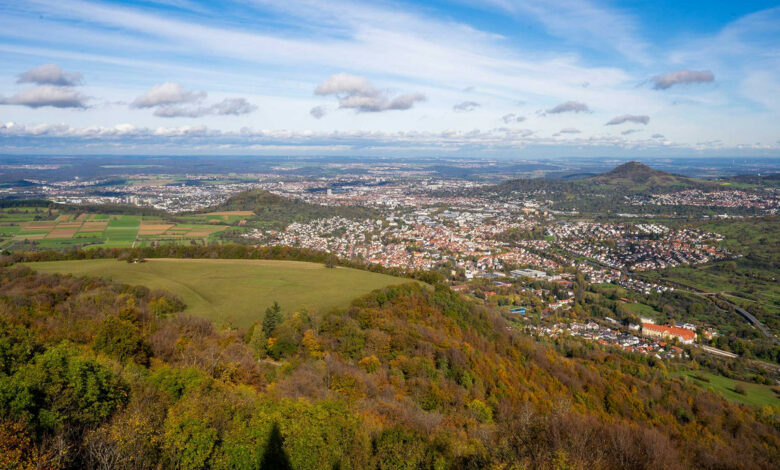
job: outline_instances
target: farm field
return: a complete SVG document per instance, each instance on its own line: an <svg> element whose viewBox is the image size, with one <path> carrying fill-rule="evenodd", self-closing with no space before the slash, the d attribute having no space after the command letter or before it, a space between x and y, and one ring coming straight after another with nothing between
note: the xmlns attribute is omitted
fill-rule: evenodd
<svg viewBox="0 0 780 470"><path fill-rule="evenodd" d="M254 212L250 211L218 211L216 212L211 212L185 216L183 218L197 223L220 224L237 224L241 225L245 224L247 219L255 216Z"/></svg>
<svg viewBox="0 0 780 470"><path fill-rule="evenodd" d="M772 389L769 385L763 385L735 380L705 371L690 371L679 372L678 375L688 377L697 385L705 389L711 388L722 395L728 400L754 406L780 406L780 398ZM744 395L735 391L735 387L740 384L746 393ZM702 377L709 381L701 380Z"/></svg>
<svg viewBox="0 0 780 470"><path fill-rule="evenodd" d="M40 272L95 276L109 278L115 281L167 290L179 295L187 305L187 313L212 319L217 325L246 328L262 317L266 308L276 300L286 314L305 309L324 309L347 306L355 298L378 288L411 281L401 278L348 268L327 269L321 264L291 261L257 260L154 259L132 264L111 259L28 263L30 267Z"/></svg>
<svg viewBox="0 0 780 470"><path fill-rule="evenodd" d="M47 208L13 208L0 211L0 249L15 250L48 249L65 249L75 247L117 247L150 246L156 243L165 244L169 243L196 242L205 243L213 240L213 235L228 227L224 223L232 220L237 215L218 215L212 220L204 220L205 223L176 223L159 218L130 215L112 215L95 213L61 214L55 209L51 211Z"/></svg>

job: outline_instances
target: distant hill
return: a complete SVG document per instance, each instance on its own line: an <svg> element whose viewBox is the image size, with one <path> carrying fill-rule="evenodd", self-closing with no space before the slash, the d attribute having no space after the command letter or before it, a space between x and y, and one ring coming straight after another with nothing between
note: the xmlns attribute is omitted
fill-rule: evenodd
<svg viewBox="0 0 780 470"><path fill-rule="evenodd" d="M672 191L692 187L712 186L711 183L681 176L654 169L644 164L633 161L620 165L612 170L600 174L576 173L557 179L517 179L507 181L494 188L495 192L546 190L583 195L594 193L611 192L617 191L623 193L646 193L658 191Z"/></svg>
<svg viewBox="0 0 780 470"><path fill-rule="evenodd" d="M280 196L261 189L240 192L231 197L223 203L203 210L202 212L227 211L252 211L255 215L254 220L270 228L282 229L292 222L301 222L313 219L339 216L358 219L371 217L376 214L371 209L360 207L341 206L337 207L312 204L299 200Z"/></svg>
<svg viewBox="0 0 780 470"><path fill-rule="evenodd" d="M680 176L654 169L640 162L632 161L620 165L612 170L593 177L588 179L587 182L602 185L616 186L630 190L636 191L648 189L666 189L672 187L678 187L695 186L703 183L686 177Z"/></svg>
<svg viewBox="0 0 780 470"><path fill-rule="evenodd" d="M488 196L507 196L519 193L533 194L543 193L545 200L553 202L547 207L563 211L577 211L581 214L605 215L611 213L631 213L636 211L636 206L632 206L626 198L633 196L675 192L686 189L700 189L705 190L722 189L725 184L716 182L690 178L654 169L644 164L633 161L622 164L607 172L595 175L582 173L575 173L560 179L515 179L506 181L496 186L481 188L477 191ZM641 208L644 213L657 212L662 213L670 211L666 206L645 205ZM687 213L703 213L707 208L686 208Z"/></svg>

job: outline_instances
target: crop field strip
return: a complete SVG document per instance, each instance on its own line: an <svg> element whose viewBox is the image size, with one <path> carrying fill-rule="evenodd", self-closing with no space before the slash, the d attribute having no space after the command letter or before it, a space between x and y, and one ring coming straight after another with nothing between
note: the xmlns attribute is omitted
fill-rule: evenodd
<svg viewBox="0 0 780 470"><path fill-rule="evenodd" d="M172 243L198 240L204 242L210 240L212 236L228 227L225 223L233 223L244 214L223 213L211 215L209 220L199 216L188 219L186 223L176 223L157 217L146 217L130 215L113 215L94 213L68 214L58 214L56 210L49 211L41 208L20 208L15 210L0 212L0 248L7 248L32 243L43 249L61 249L77 245L84 246L127 247L138 245L148 246L152 243ZM49 220L39 220L45 217Z"/></svg>

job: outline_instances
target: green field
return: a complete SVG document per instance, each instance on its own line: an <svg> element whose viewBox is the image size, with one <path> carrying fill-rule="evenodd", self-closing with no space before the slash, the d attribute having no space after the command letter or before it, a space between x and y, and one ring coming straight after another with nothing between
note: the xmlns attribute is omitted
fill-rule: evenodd
<svg viewBox="0 0 780 470"><path fill-rule="evenodd" d="M98 260L42 262L27 264L34 269L43 272L105 277L115 281L171 291L180 296L187 305L187 313L208 318L220 326L247 327L262 317L264 310L274 301L278 301L286 314L306 308L312 310L348 305L353 299L372 290L389 285L410 282L406 279L347 268L328 269L321 264L287 261L261 260L225 260L151 259L143 263L132 264L111 259Z"/></svg>
<svg viewBox="0 0 780 470"><path fill-rule="evenodd" d="M780 397L774 392L770 386L734 380L715 374L704 371L684 371L677 374L681 376L687 376L697 385L706 389L711 389L723 395L727 400L754 406L763 406L767 405L776 406L780 406ZM738 383L746 390L744 395L736 392L735 389ZM696 377L705 377L709 382Z"/></svg>
<svg viewBox="0 0 780 470"><path fill-rule="evenodd" d="M645 304L639 303L632 303L618 302L621 306L636 316L652 318L659 318L660 314L658 311L651 306Z"/></svg>
<svg viewBox="0 0 780 470"><path fill-rule="evenodd" d="M60 250L73 248L102 247L116 248L150 246L154 244L187 243L207 243L216 241L214 235L229 227L225 224L236 222L241 216L231 213L221 213L193 220L194 223L167 220L157 217L130 215L114 215L95 213L62 213L57 209L34 207L19 207L0 210L0 248L12 251L43 250L49 249Z"/></svg>

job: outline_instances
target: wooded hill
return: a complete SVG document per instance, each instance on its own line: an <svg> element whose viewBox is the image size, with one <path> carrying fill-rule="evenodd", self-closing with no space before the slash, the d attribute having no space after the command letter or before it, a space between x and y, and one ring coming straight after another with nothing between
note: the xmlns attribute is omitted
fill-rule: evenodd
<svg viewBox="0 0 780 470"><path fill-rule="evenodd" d="M283 197L260 189L241 192L231 197L223 203L201 211L203 213L221 211L252 211L256 215L250 218L259 224L273 228L282 229L291 222L302 222L314 219L341 216L351 218L367 218L375 215L374 211L363 207L347 206L327 206L312 204L296 199Z"/></svg>
<svg viewBox="0 0 780 470"><path fill-rule="evenodd" d="M486 196L510 197L517 194L535 195L540 198L554 202L551 209L565 211L577 211L582 214L605 217L619 213L632 213L636 212L696 216L713 213L712 208L692 206L667 206L645 205L640 207L629 204L627 197L676 192L687 189L698 189L706 191L729 189L727 182L721 182L689 178L657 170L638 162L628 162L602 174L580 178L555 180L549 179L520 179L510 180L493 187L482 188L477 192ZM745 215L753 215L754 209L724 208L717 208L717 213L733 212Z"/></svg>
<svg viewBox="0 0 780 470"><path fill-rule="evenodd" d="M713 188L718 184L708 181L689 178L654 169L644 164L637 162L627 162L607 172L596 175L579 178L568 178L564 180L540 179L523 179L509 180L496 187L496 191L503 192L509 190L548 189L565 191L586 190L593 192L616 189L627 192L636 193L644 193L695 188Z"/></svg>
<svg viewBox="0 0 780 470"><path fill-rule="evenodd" d="M438 284L433 290L416 284L385 288L355 300L350 308L319 312L285 312L268 307L265 318L247 331L216 331L211 323L179 313L183 305L166 293L90 279L35 274L26 268L13 267L0 270L0 468L290 468L301 469L592 468L773 468L780 457L780 417L777 409L737 406L687 380L670 376L663 361L641 356L634 357L603 350L598 345L578 343L544 346L511 330L499 316Z"/></svg>
<svg viewBox="0 0 780 470"><path fill-rule="evenodd" d="M667 190L671 189L676 190L685 189L693 187L706 187L715 186L711 183L701 180L697 180L654 169L644 164L632 161L620 165L612 170L582 181L586 184L600 185L619 188L634 192Z"/></svg>

